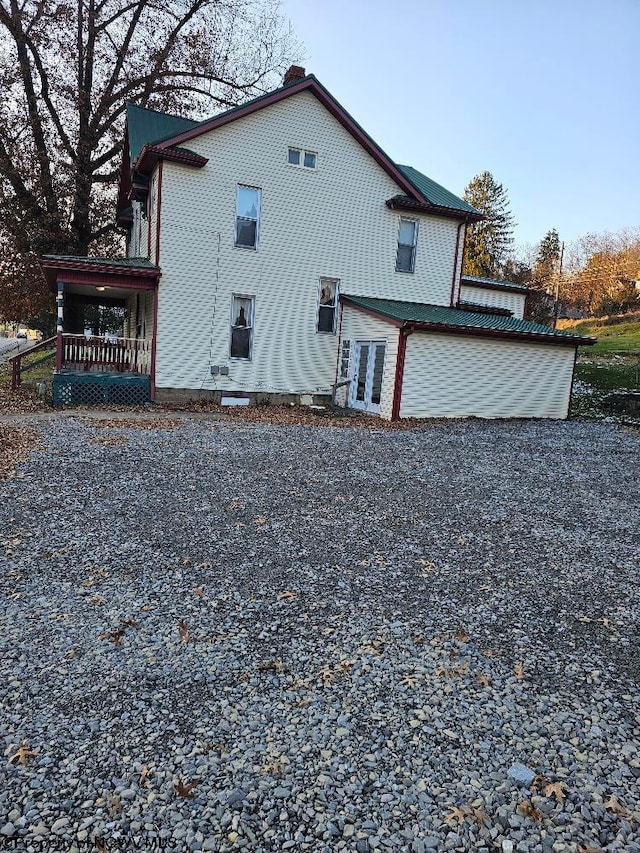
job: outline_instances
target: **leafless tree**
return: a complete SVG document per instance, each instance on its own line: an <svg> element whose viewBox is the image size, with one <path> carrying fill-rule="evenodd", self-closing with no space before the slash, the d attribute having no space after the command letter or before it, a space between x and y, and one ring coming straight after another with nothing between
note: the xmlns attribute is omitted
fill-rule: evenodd
<svg viewBox="0 0 640 853"><path fill-rule="evenodd" d="M125 105L127 101L199 119L277 86L282 72L301 52L281 14L278 0L35 0L0 0L0 251L5 251L5 266L15 254L47 252L85 254L113 239L114 185L122 142Z"/></svg>

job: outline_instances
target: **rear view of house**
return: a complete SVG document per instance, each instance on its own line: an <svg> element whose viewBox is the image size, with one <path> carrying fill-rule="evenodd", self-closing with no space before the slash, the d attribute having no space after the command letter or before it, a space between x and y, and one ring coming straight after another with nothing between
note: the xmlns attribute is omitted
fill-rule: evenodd
<svg viewBox="0 0 640 853"><path fill-rule="evenodd" d="M208 398L230 401L265 399L328 399L384 417L566 417L576 348L584 339L523 320L526 291L514 285L460 276L465 227L481 217L472 207L412 167L395 164L317 80L294 65L278 90L201 123L129 105L117 219L127 233L126 259L94 259L47 256L43 262L59 301L57 384L60 402L82 399L81 388L97 381L97 373L114 375L157 400ZM82 335L80 306L89 299L126 308L124 336L107 353Z"/></svg>

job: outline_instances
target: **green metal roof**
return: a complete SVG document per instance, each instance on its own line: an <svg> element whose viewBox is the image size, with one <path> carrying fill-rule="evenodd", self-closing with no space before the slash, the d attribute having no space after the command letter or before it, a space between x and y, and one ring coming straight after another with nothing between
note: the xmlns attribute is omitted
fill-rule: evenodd
<svg viewBox="0 0 640 853"><path fill-rule="evenodd" d="M523 285L520 285L514 282L502 280L463 274L461 278L464 281L468 281L471 285L476 284L479 286L486 285L490 287L498 287L501 289L509 289L525 293L529 293L531 289Z"/></svg>
<svg viewBox="0 0 640 853"><path fill-rule="evenodd" d="M562 339L569 342L586 344L594 340L568 332L557 330L535 322L520 320L509 316L471 312L451 307L419 303L350 296L343 297L348 302L398 322L450 327L467 330L471 333L475 330L482 330L544 338Z"/></svg>
<svg viewBox="0 0 640 853"><path fill-rule="evenodd" d="M438 206L473 214L482 215L478 210L411 166L396 164L398 168L417 190L422 195L433 204Z"/></svg>
<svg viewBox="0 0 640 853"><path fill-rule="evenodd" d="M202 121L195 121L127 104L127 125L128 129L130 162L132 167L145 144L164 142L185 131L201 125L206 126L212 119L208 118ZM415 189L432 204L441 207L472 214L481 215L476 209L413 167L394 164ZM270 92L235 106L215 116L216 119L230 116L252 104L268 99L274 94ZM377 146L373 139L352 119L365 136ZM313 75L307 75L307 79L312 79L320 85ZM193 153L184 148L186 153Z"/></svg>
<svg viewBox="0 0 640 853"><path fill-rule="evenodd" d="M145 144L156 142L172 137L196 126L199 122L149 109L139 107L128 103L126 109L130 162L132 167Z"/></svg>
<svg viewBox="0 0 640 853"><path fill-rule="evenodd" d="M84 265L109 266L127 269L148 269L156 271L160 269L148 259L141 257L114 258L110 257L93 257L62 255L42 255L43 260L64 263L80 263Z"/></svg>

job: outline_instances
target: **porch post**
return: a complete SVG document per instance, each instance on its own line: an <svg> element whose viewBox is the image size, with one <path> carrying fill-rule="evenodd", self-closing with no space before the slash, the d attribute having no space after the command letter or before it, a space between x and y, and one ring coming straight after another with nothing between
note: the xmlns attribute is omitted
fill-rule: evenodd
<svg viewBox="0 0 640 853"><path fill-rule="evenodd" d="M61 370L63 362L63 336L64 304L64 283L58 280L57 287L57 317L56 368L56 373Z"/></svg>

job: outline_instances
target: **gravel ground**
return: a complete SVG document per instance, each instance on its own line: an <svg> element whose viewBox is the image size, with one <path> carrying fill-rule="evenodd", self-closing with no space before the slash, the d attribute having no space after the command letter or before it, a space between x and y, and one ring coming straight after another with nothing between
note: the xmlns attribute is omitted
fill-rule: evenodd
<svg viewBox="0 0 640 853"><path fill-rule="evenodd" d="M638 434L609 424L512 422L431 424L414 430L255 425L204 420L158 421L151 430L132 423L101 424L63 416L36 424L45 441L1 488L0 523L5 559L0 579L4 604L0 634L0 850L412 851L640 851L639 537Z"/></svg>

